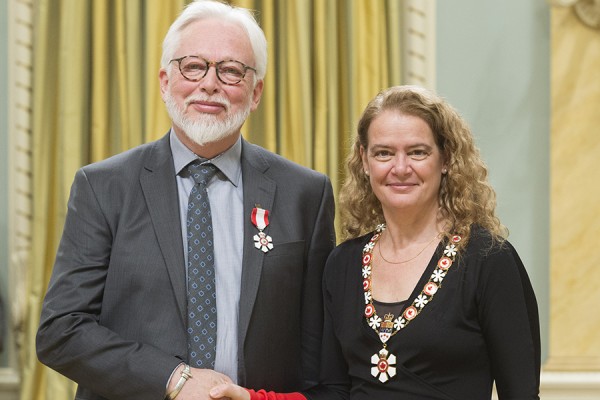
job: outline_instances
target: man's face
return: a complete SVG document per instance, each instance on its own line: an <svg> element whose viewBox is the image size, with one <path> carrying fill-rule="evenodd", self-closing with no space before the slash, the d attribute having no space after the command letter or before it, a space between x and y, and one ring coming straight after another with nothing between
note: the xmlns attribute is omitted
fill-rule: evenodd
<svg viewBox="0 0 600 400"><path fill-rule="evenodd" d="M255 72L247 69L245 77L236 85L226 85L218 79L215 66L210 66L206 75L196 83L188 80L181 74L177 61L172 61L167 68L159 72L162 96L172 121L175 132L180 136L184 134L196 143L201 145L217 141L225 137L238 133L249 113L257 108L262 93L263 81L258 81L254 84ZM234 60L239 61L251 67L255 66L253 51L246 33L240 25L216 19L206 19L192 23L182 31L179 45L175 52L173 58L193 55L209 61L217 62L225 60Z"/></svg>

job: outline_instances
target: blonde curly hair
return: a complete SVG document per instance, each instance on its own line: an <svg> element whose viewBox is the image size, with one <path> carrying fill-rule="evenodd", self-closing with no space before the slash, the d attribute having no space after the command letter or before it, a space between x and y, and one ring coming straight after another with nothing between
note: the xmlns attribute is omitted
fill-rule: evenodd
<svg viewBox="0 0 600 400"><path fill-rule="evenodd" d="M357 127L357 134L346 164L346 178L340 191L339 198L341 217L342 239L348 239L357 237L371 231L384 220L381 204L373 192L369 180L364 171L361 155L361 148L368 149L368 131L372 121L385 111L392 110L402 114L418 117L425 121L433 133L435 142L440 150L448 172L442 176L439 192L439 205L442 218L449 222L445 236L457 233L468 239L473 223L489 230L495 241L503 241L509 233L495 214L496 202L496 195L488 180L488 171L475 144L469 127L456 110L443 99L429 90L416 86L405 85L391 87L380 92L375 98L371 100L362 114Z"/></svg>

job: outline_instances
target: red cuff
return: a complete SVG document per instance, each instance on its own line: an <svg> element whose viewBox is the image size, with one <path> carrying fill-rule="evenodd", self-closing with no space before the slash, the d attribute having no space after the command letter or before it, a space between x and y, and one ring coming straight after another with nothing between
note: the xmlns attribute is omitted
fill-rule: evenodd
<svg viewBox="0 0 600 400"><path fill-rule="evenodd" d="M250 389L247 389L250 395L251 400L307 400L305 396L300 393L296 392L290 393L283 393L267 392L264 390L255 391Z"/></svg>

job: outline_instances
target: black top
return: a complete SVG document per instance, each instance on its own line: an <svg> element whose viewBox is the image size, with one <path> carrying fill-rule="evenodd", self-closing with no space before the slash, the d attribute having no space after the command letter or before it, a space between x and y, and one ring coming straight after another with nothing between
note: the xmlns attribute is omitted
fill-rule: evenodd
<svg viewBox="0 0 600 400"><path fill-rule="evenodd" d="M500 400L539 399L540 353L539 323L536 299L525 269L517 253L510 243L496 244L492 247L488 232L474 227L466 248L461 248L433 300L424 307L419 315L387 341L387 349L397 357L397 374L384 384L371 375L371 357L383 347L378 335L367 323L364 316L365 305L361 271L362 250L373 234L348 241L338 246L329 256L324 277L325 324L322 358L322 386L306 393L308 399L390 399L413 400L437 399L442 400L469 400L490 399L494 380ZM426 284L443 252L445 244L440 244L406 305L410 305Z"/></svg>

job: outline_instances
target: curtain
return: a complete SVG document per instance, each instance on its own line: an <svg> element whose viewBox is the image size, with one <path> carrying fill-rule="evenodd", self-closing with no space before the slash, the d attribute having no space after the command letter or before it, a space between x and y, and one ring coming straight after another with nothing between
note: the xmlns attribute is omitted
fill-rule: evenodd
<svg viewBox="0 0 600 400"><path fill-rule="evenodd" d="M266 34L269 47L269 61L263 97L259 109L253 113L244 128L244 137L294 161L327 174L331 179L336 193L341 184L343 165L358 117L369 100L382 88L401 83L400 36L401 0L269 0L237 0L232 3L255 10L258 19Z"/></svg>
<svg viewBox="0 0 600 400"><path fill-rule="evenodd" d="M22 371L21 400L71 400L76 386L72 382L40 364L35 356L35 338L42 302L51 272L64 221L70 187L76 169L164 135L171 126L160 96L158 77L162 40L170 24L189 0L39 0L34 3L34 52L32 118L33 243L27 277L27 313L24 331L18 341L23 344L19 354ZM242 129L247 139L299 163L330 175L336 193L342 179L343 161L348 151L357 119L365 105L381 88L400 83L400 0L235 0L230 3L253 9L266 34L269 45L269 63L261 105Z"/></svg>

